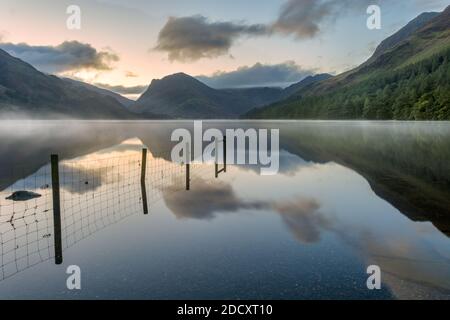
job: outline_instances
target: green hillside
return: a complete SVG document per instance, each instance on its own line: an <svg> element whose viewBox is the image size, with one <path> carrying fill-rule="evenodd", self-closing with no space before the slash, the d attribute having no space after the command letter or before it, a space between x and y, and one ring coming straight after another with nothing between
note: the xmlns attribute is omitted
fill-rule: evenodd
<svg viewBox="0 0 450 320"><path fill-rule="evenodd" d="M351 71L312 85L302 89L288 99L258 110L252 110L247 116L251 118L280 119L367 119L430 120L446 120L450 119L450 8L436 16L431 16L429 21L419 20L423 25L411 34L400 31L397 35L392 37L388 45L382 43L374 56L357 68ZM396 39L399 43L392 45L392 39ZM407 34L402 39L398 34Z"/></svg>

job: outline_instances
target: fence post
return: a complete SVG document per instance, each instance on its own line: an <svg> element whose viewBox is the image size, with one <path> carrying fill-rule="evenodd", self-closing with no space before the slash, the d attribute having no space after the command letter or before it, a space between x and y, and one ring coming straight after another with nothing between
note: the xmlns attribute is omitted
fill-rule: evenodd
<svg viewBox="0 0 450 320"><path fill-rule="evenodd" d="M146 171L147 153L147 149L143 147L142 152L141 170L141 183L144 182L145 182Z"/></svg>
<svg viewBox="0 0 450 320"><path fill-rule="evenodd" d="M145 182L146 178L146 171L147 153L147 149L143 147L142 152L141 171L141 190L143 205L143 212L144 214L148 214L147 194L146 193L146 186Z"/></svg>
<svg viewBox="0 0 450 320"><path fill-rule="evenodd" d="M223 157L224 173L226 173L227 164L227 160L226 157L227 159L226 146L226 137L224 134L223 139Z"/></svg>
<svg viewBox="0 0 450 320"><path fill-rule="evenodd" d="M217 138L215 140L215 178L218 178L219 173L218 156L218 148L219 146Z"/></svg>
<svg viewBox="0 0 450 320"><path fill-rule="evenodd" d="M54 234L55 263L56 264L62 264L63 260L62 251L61 226L60 198L59 168L59 162L58 155L52 153L51 158L51 168L52 188L53 210Z"/></svg>
<svg viewBox="0 0 450 320"><path fill-rule="evenodd" d="M186 143L186 180L186 190L189 191L190 189L190 163L191 159L190 154L190 147L189 143Z"/></svg>

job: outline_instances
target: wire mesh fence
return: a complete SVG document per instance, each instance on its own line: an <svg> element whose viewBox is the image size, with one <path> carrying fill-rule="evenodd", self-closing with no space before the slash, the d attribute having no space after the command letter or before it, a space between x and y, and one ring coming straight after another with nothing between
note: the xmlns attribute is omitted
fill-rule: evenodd
<svg viewBox="0 0 450 320"><path fill-rule="evenodd" d="M110 225L118 222L138 211L138 206L141 202L139 181L140 177L140 159L136 156L125 156L112 158L75 161L64 161L60 164L61 202L62 248L66 249L96 232Z"/></svg>
<svg viewBox="0 0 450 320"><path fill-rule="evenodd" d="M216 175L215 163L175 163L159 157L144 158L141 152L136 151L122 156L107 156L85 157L60 161L57 167L59 176L60 219L56 222L54 216L55 211L52 184L52 168L49 163L28 176L23 176L8 187L0 191L0 281L39 263L55 258L55 252L58 245L57 231L61 233L61 250L64 250L104 228L121 221L134 214L151 212L151 205L159 201L169 194L187 190L190 184L200 180L213 179ZM16 177L19 166L11 176ZM61 230L55 230L59 222Z"/></svg>
<svg viewBox="0 0 450 320"><path fill-rule="evenodd" d="M20 179L4 190L0 191L0 239L1 249L0 264L1 268L0 279L4 279L20 271L44 261L53 258L53 243L52 194L50 186L50 166L44 166L31 176ZM26 190L30 193L21 194L17 192ZM9 172L13 175L17 172ZM16 195L14 200L12 195Z"/></svg>

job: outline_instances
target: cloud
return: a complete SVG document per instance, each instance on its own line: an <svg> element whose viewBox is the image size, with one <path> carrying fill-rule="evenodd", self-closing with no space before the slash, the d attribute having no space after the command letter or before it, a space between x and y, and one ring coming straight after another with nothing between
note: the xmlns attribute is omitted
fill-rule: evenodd
<svg viewBox="0 0 450 320"><path fill-rule="evenodd" d="M293 34L297 39L312 38L316 36L321 31L323 23L333 21L341 14L348 10L359 10L376 1L364 0L288 0L282 7L279 16L271 28L273 32L275 32L289 35Z"/></svg>
<svg viewBox="0 0 450 320"><path fill-rule="evenodd" d="M202 58L213 58L228 54L229 50L235 41L241 37L246 36L259 36L267 34L267 27L264 25L247 25L243 23L225 22L211 22L205 16L198 15L187 17L170 17L166 24L159 33L156 50L163 51L168 53L169 60L174 61L189 62L198 60Z"/></svg>
<svg viewBox="0 0 450 320"><path fill-rule="evenodd" d="M136 94L140 94L144 92L147 88L147 86L146 85L138 86L132 86L128 87L120 85L111 85L100 83L95 83L94 85L101 88L121 94L128 95Z"/></svg>
<svg viewBox="0 0 450 320"><path fill-rule="evenodd" d="M248 202L238 198L230 185L222 182L208 182L203 179L196 180L196 187L188 192L180 193L176 193L177 187L176 185L171 186L163 191L163 197L167 206L178 219L201 219L210 220L215 218L217 213L231 212L235 212L246 209L254 209L258 210L268 208L269 204L262 202Z"/></svg>
<svg viewBox="0 0 450 320"><path fill-rule="evenodd" d="M305 243L314 243L320 241L321 230L330 230L333 225L333 221L319 211L320 205L315 199L305 199L301 198L294 201L281 202L274 205L274 209L279 213L288 228L298 241Z"/></svg>
<svg viewBox="0 0 450 320"><path fill-rule="evenodd" d="M286 61L288 62L272 65L258 63L249 67L247 66L241 67L234 71L228 72L218 72L210 76L198 76L197 79L214 88L230 88L256 86L285 86L300 81L307 76L313 74L313 70L304 69L292 61Z"/></svg>
<svg viewBox="0 0 450 320"><path fill-rule="evenodd" d="M175 184L163 190L163 197L166 205L178 219L189 219L210 220L215 218L219 214L224 214L234 212L241 210L273 210L278 213L289 230L298 241L305 243L314 243L320 241L322 231L327 230L332 230L334 225L334 221L320 212L320 205L316 200L308 198L299 198L295 200L282 202L262 201L246 201L237 197L230 185L223 182L209 182L203 179L199 179L196 183L196 187L188 193L179 193L175 192L178 188Z"/></svg>
<svg viewBox="0 0 450 320"><path fill-rule="evenodd" d="M89 44L81 43L77 41L67 41L55 46L34 46L23 43L16 44L10 43L0 43L0 47L12 55L31 64L38 69L45 72L56 73L85 69L106 70L112 70L111 64L119 60L117 55L109 51L99 51Z"/></svg>
<svg viewBox="0 0 450 320"><path fill-rule="evenodd" d="M294 35L298 39L312 38L318 35L325 23L335 22L339 15L346 13L351 10L357 10L363 13L369 4L377 3L379 0L288 0L281 8L278 16L275 21L264 24L247 24L243 22L212 22L202 15L197 15L186 17L170 17L160 32L155 50L163 51L168 53L169 60L173 61L190 62L205 58L214 58L228 54L232 45L241 37L270 36L274 34Z"/></svg>
<svg viewBox="0 0 450 320"><path fill-rule="evenodd" d="M291 177L295 176L298 172L304 169L313 169L317 166L315 163L310 161L306 161L297 155L283 149L280 149L279 154L279 168L278 175L282 175L286 176ZM253 164L247 164L243 165L234 165L241 170L246 171L252 171L259 174L261 169L261 165L259 164L251 165Z"/></svg>

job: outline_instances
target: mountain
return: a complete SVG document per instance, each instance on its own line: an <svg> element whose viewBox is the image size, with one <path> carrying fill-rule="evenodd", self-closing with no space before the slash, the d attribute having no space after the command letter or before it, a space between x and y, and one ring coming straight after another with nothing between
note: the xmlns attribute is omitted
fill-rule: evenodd
<svg viewBox="0 0 450 320"><path fill-rule="evenodd" d="M134 102L134 101L123 96L117 93L101 88L98 87L84 82L75 80L68 78L63 78L61 79L75 86L79 86L100 94L114 98L116 100L125 107L129 108Z"/></svg>
<svg viewBox="0 0 450 320"><path fill-rule="evenodd" d="M267 88L233 89L219 90L209 87L193 77L183 73L177 73L158 80L153 80L147 90L136 102L130 109L135 112L141 114L147 112L164 115L174 118L235 118L255 107L259 107L278 100L280 97L282 90L278 88Z"/></svg>
<svg viewBox="0 0 450 320"><path fill-rule="evenodd" d="M404 27L394 34L381 42L379 46L376 49L371 59L373 59L378 57L389 50L393 48L398 44L405 40L409 37L415 32L427 24L431 20L440 14L436 12L427 12L421 14L416 18L411 21Z"/></svg>
<svg viewBox="0 0 450 320"><path fill-rule="evenodd" d="M261 88L229 89L214 89L209 87L191 76L181 73L168 76L160 80L153 80L144 94L135 102L113 92L79 81L45 74L19 59L13 57L4 51L0 49L0 112L2 117L10 117L60 118L65 117L88 119L125 119L148 118L156 119L177 118L189 119L196 118L237 118L250 110L281 100L297 90L329 76L323 75L309 77L286 89L265 87Z"/></svg>
<svg viewBox="0 0 450 320"><path fill-rule="evenodd" d="M291 119L295 118L316 119L385 119L408 120L450 120L450 6L440 13L426 13L419 16L403 28L380 44L371 58L355 69L301 89L288 98L268 106L250 111L245 117L254 118L278 118Z"/></svg>
<svg viewBox="0 0 450 320"><path fill-rule="evenodd" d="M172 118L185 118L189 119L196 118L237 118L254 108L258 108L286 98L298 90L306 86L321 80L328 79L332 75L324 74L308 77L301 81L285 89L267 87L263 87L232 89L215 89L208 86L195 78L183 73L177 73L158 80L153 80L146 91L130 109L135 112L141 114L148 112L165 115Z"/></svg>
<svg viewBox="0 0 450 320"><path fill-rule="evenodd" d="M60 117L110 119L124 119L135 118L135 115L130 112L119 103L115 98L98 93L80 86L75 86L55 76L45 74L37 70L29 64L19 59L13 57L3 50L0 49L0 113L8 116L11 114L22 116L27 116L41 118L58 118Z"/></svg>
<svg viewBox="0 0 450 320"><path fill-rule="evenodd" d="M282 96L283 98L287 98L291 96L302 89L303 89L308 86L321 81L326 80L332 77L332 75L325 73L321 74L319 74L307 77L301 81L290 86L284 89Z"/></svg>
<svg viewBox="0 0 450 320"><path fill-rule="evenodd" d="M228 95L228 99L231 99L231 103L236 104L235 111L236 115L240 115L245 113L254 108L258 108L266 105L280 100L283 92L282 88L274 87L256 87L252 88L243 88L223 89L217 90Z"/></svg>

